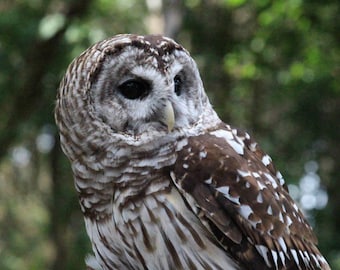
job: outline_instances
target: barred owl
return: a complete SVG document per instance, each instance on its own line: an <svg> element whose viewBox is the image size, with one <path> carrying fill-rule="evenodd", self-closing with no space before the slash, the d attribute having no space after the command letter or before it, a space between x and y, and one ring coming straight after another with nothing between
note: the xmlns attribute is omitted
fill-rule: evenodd
<svg viewBox="0 0 340 270"><path fill-rule="evenodd" d="M96 263L102 269L330 269L326 261L317 248L317 240L300 210L289 195L282 176L274 167L271 159L248 134L223 123L213 109L204 90L196 64L184 48L170 39L162 36L143 36L127 34L113 37L93 45L71 63L61 83L58 94L55 115L63 151L70 160L88 235L91 241Z"/></svg>

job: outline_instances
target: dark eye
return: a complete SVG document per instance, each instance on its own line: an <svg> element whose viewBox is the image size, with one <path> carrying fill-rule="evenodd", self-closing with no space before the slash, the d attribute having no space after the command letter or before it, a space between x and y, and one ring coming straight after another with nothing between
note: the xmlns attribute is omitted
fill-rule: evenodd
<svg viewBox="0 0 340 270"><path fill-rule="evenodd" d="M118 86L119 91L125 98L130 99L141 99L149 94L149 93L151 89L150 84L146 81L139 79L131 79L127 81Z"/></svg>
<svg viewBox="0 0 340 270"><path fill-rule="evenodd" d="M179 75L176 75L174 78L174 90L178 97L179 95L180 97L182 90L182 81Z"/></svg>

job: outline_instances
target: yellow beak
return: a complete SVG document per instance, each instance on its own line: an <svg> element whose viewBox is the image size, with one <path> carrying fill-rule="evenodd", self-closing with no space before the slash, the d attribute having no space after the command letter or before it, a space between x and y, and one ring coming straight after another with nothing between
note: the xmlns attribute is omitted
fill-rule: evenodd
<svg viewBox="0 0 340 270"><path fill-rule="evenodd" d="M169 133L174 128L175 120L175 116L173 107L170 101L167 101L163 112L165 114L163 115L164 123L167 125Z"/></svg>

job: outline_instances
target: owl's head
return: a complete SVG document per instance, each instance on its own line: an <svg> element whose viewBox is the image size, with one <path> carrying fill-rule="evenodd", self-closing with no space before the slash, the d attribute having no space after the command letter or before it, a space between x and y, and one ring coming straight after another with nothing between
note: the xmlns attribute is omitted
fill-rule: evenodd
<svg viewBox="0 0 340 270"><path fill-rule="evenodd" d="M100 42L92 46L72 62L61 84L58 96L56 115L58 125L62 132L66 128L76 133L84 135L97 131L135 138L148 134L154 136L191 129L203 121L210 122L218 118L212 109L204 90L196 64L187 51L173 40L160 36L142 36L126 34L117 36ZM96 135L97 140L101 135Z"/></svg>

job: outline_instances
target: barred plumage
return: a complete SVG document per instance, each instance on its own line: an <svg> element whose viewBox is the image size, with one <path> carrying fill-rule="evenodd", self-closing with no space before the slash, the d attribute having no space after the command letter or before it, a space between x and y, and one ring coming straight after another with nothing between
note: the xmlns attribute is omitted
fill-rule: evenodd
<svg viewBox="0 0 340 270"><path fill-rule="evenodd" d="M249 135L223 123L213 110L206 95L195 63L186 50L171 39L158 36L119 35L93 45L71 63L59 89L55 114L64 153L70 159L82 211L95 256L87 260L93 268L108 269L330 269L326 261L317 248L317 241L309 225L289 195L281 175L274 167L269 156L262 151Z"/></svg>

